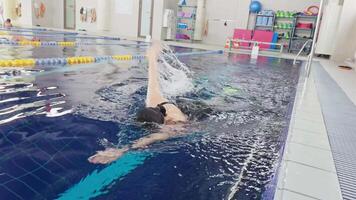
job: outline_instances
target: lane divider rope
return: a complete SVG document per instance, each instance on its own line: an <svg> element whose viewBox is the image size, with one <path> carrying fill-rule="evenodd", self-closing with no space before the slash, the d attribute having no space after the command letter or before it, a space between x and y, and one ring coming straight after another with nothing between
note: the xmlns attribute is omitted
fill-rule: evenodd
<svg viewBox="0 0 356 200"><path fill-rule="evenodd" d="M83 64L104 62L116 60L121 61L140 60L145 59L145 56L139 55L117 55L113 56L80 56L64 58L51 58L29 59L22 59L4 60L0 60L0 67L25 67L46 66L69 65Z"/></svg>
<svg viewBox="0 0 356 200"><path fill-rule="evenodd" d="M70 65L84 64L95 63L99 63L111 61L124 61L141 60L146 59L146 55L116 55L112 56L80 56L64 58L50 58L28 59L22 59L4 60L0 60L0 67L25 67L46 66ZM197 55L210 54L221 54L224 52L221 50L214 51L202 51L198 52L180 53L174 54L178 57L183 56Z"/></svg>
<svg viewBox="0 0 356 200"><path fill-rule="evenodd" d="M85 46L105 46L103 45L110 46L116 45L123 46L147 46L146 44L142 45L143 44L119 44L115 43L109 44L98 43L82 42L62 41L35 41L25 40L21 41L5 40L1 40L0 38L0 45L20 46L24 46L43 47L50 47L57 46L66 47Z"/></svg>
<svg viewBox="0 0 356 200"><path fill-rule="evenodd" d="M17 32L15 33L10 33L12 34L2 31L0 32L0 36L20 36L35 37L39 37L56 38L65 38L70 39L68 38L77 39L94 39L111 40L122 40L118 37L100 36L83 36L65 35L55 35L38 33L34 34L26 34Z"/></svg>
<svg viewBox="0 0 356 200"><path fill-rule="evenodd" d="M58 35L77 35L80 33L70 32L53 31L45 30L34 30L36 29L30 30L14 28L0 28L0 30L7 32L13 32L30 33L43 33L56 35L60 34Z"/></svg>

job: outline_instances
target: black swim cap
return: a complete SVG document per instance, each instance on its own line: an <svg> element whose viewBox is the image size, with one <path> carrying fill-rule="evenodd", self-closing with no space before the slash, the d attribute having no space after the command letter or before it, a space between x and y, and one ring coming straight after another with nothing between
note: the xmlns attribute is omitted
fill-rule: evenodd
<svg viewBox="0 0 356 200"><path fill-rule="evenodd" d="M145 108L138 112L137 117L137 121L142 122L156 123L160 124L164 124L164 115L161 110L160 107L153 108L149 107L150 108Z"/></svg>

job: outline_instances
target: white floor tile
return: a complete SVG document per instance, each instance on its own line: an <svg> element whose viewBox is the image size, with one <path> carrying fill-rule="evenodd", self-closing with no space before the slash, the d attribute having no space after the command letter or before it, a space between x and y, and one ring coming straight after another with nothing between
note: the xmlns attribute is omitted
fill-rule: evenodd
<svg viewBox="0 0 356 200"><path fill-rule="evenodd" d="M291 162L287 162L287 171L286 171L284 188L280 188L292 191L297 193L302 194L324 200L340 200L342 199L339 185L337 177L335 173L328 172L310 167L309 167Z"/></svg>
<svg viewBox="0 0 356 200"><path fill-rule="evenodd" d="M323 122L323 117L322 119L321 113L316 113L318 114L314 113L306 112L298 111L300 112L295 112L297 113L296 115L296 119L303 119L313 121L319 122Z"/></svg>
<svg viewBox="0 0 356 200"><path fill-rule="evenodd" d="M291 142L298 143L306 145L313 147L324 149L330 151L330 145L329 140L327 134L319 134L311 133L307 131L303 130L294 129L291 134L290 141Z"/></svg>
<svg viewBox="0 0 356 200"><path fill-rule="evenodd" d="M295 162L309 166L317 168L331 172L336 173L336 172L333 160L332 154L330 151L317 148L308 146L302 144L294 143L289 143L288 147L287 152L284 158L286 160Z"/></svg>
<svg viewBox="0 0 356 200"><path fill-rule="evenodd" d="M291 191L283 190L278 190L275 196L275 200L319 200L316 198L312 197L296 193Z"/></svg>
<svg viewBox="0 0 356 200"><path fill-rule="evenodd" d="M326 133L326 130L324 124L320 122L311 121L302 119L296 119L293 126L295 129L309 131L315 133L322 133L320 134Z"/></svg>

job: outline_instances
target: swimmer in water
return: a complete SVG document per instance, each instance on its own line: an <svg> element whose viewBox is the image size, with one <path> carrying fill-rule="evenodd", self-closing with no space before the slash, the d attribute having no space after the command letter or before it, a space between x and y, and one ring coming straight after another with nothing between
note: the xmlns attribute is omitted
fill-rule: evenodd
<svg viewBox="0 0 356 200"><path fill-rule="evenodd" d="M7 18L9 19L6 19L5 23L4 21L4 28L9 28L13 27L11 20L12 19Z"/></svg>
<svg viewBox="0 0 356 200"><path fill-rule="evenodd" d="M160 90L158 67L158 56L161 51L161 46L155 42L147 52L148 62L148 87L146 99L146 107L137 113L137 121L145 123L151 123L164 124L159 133L155 133L137 140L130 146L126 146L121 149L109 148L103 151L99 151L88 159L89 162L96 164L107 164L116 160L130 150L135 150L144 148L153 143L166 140L177 135L182 134L182 125L187 121L187 117L175 104L171 103L165 98L163 96Z"/></svg>

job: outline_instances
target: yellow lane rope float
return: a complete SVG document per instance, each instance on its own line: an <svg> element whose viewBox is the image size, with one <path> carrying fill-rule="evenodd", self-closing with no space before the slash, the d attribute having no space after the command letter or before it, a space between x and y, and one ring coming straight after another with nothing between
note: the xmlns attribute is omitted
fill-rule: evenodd
<svg viewBox="0 0 356 200"><path fill-rule="evenodd" d="M78 46L93 45L99 45L101 44L89 43L81 43L77 42L59 41L60 42L52 41L42 41L44 42L38 41L22 40L18 41L0 40L0 44L2 44L14 46L25 46L42 47L51 46L70 47Z"/></svg>
<svg viewBox="0 0 356 200"><path fill-rule="evenodd" d="M0 67L24 67L45 66L70 65L83 64L94 63L98 63L106 61L115 61L113 60L122 61L140 60L145 59L145 56L141 55L115 55L113 56L80 56L64 58L60 58L28 59L22 59L4 60L0 60Z"/></svg>

